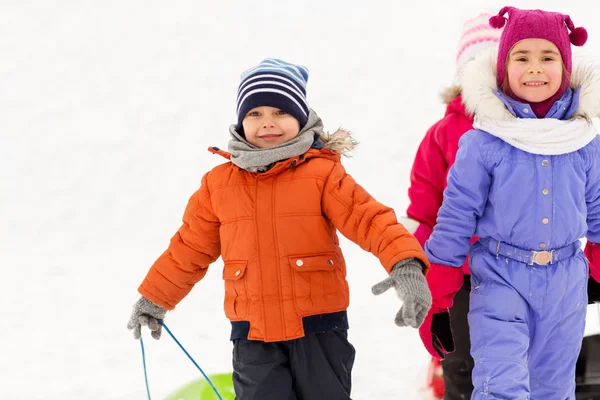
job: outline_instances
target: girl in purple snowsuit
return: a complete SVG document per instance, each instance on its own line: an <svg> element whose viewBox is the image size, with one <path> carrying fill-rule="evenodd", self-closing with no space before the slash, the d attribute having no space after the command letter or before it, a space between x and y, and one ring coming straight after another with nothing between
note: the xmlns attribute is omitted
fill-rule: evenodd
<svg viewBox="0 0 600 400"><path fill-rule="evenodd" d="M463 281L461 267L469 251L472 286L469 316L472 355L475 361L472 399L575 399L575 366L584 332L587 298L588 263L581 247L580 238L587 237L591 247L600 242L600 141L591 119L600 116L600 74L589 61L572 60L570 44L582 46L587 38L586 30L575 27L568 16L558 13L505 7L489 21L494 28L505 27L497 50L478 56L467 65L461 78L464 104L475 116L474 129L461 138L455 163L449 173L447 187L434 231L424 248L432 264L428 277L433 298L433 306L420 329L421 338L431 355L441 358L454 349L448 314L453 298ZM600 263L590 262L593 277L600 277ZM471 248L470 240L475 234L479 239Z"/></svg>

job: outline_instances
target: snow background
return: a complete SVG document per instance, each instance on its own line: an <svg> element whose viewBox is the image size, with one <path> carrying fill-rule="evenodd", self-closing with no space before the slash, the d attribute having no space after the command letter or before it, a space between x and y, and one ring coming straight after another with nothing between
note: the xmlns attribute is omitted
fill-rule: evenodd
<svg viewBox="0 0 600 400"><path fill-rule="evenodd" d="M0 304L4 305L0 327L0 399L146 399L139 345L125 326L141 280L179 226L184 207L206 171L224 160L205 151L211 144L226 148L228 126L235 119L235 96L240 73L266 57L277 57L309 67L308 100L330 130L344 125L361 143L353 157L344 162L350 174L381 202L395 208L401 216L406 208L409 172L416 147L428 127L444 114L437 92L452 82L456 47L463 21L482 11L498 12L505 2L470 0L402 2L396 1L209 1L105 0L51 1L0 0L0 253ZM357 349L353 380L353 399L421 399L429 359L414 329L396 327L392 321L400 303L392 292L375 299L369 287L386 276L377 259L343 238L351 290L350 339ZM222 311L223 288L220 259L166 322L207 373L231 371L230 326ZM152 397L159 399L200 374L166 333L161 341L145 340ZM573 1L518 1L519 8L541 8L569 13L577 25L589 29L588 54L599 54L600 36L595 17L600 7L589 0Z"/></svg>

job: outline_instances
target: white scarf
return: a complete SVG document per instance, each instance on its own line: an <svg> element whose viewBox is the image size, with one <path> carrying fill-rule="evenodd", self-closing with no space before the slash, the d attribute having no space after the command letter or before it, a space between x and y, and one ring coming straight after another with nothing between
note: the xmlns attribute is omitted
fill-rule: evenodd
<svg viewBox="0 0 600 400"><path fill-rule="evenodd" d="M550 118L540 119L519 119L512 115L494 92L497 88L496 75L497 47L480 52L474 59L465 64L459 78L463 93L462 98L468 112L475 114L474 127L485 131L522 150L536 154L552 155L569 153L578 150L593 140L598 131L593 124L600 115L600 69L594 60L574 53L570 85L573 90L581 86L578 107L569 120L564 121Z"/></svg>
<svg viewBox="0 0 600 400"><path fill-rule="evenodd" d="M566 120L560 120L551 118L539 119L527 119L495 120L488 118L476 118L472 127L488 132L517 148L530 153L544 155L556 155L574 152L586 146L596 137L598 131L593 123L584 119Z"/></svg>

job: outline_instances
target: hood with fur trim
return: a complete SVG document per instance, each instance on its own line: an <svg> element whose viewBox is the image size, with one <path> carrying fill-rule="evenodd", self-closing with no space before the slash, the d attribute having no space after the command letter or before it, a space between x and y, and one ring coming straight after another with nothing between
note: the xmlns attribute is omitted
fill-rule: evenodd
<svg viewBox="0 0 600 400"><path fill-rule="evenodd" d="M323 148L335 153L346 156L350 157L353 149L358 145L358 141L353 138L351 132L341 128L339 128L333 133L325 132L325 131L321 133L319 138L324 144Z"/></svg>
<svg viewBox="0 0 600 400"><path fill-rule="evenodd" d="M448 87L443 89L440 93L440 97L443 103L443 104L448 105L452 103L454 99L462 95L461 94L462 90L460 86L456 83Z"/></svg>
<svg viewBox="0 0 600 400"><path fill-rule="evenodd" d="M482 52L466 64L459 78L460 84L463 90L462 95L464 104L469 112L475 114L478 119L511 120L516 118L508 111L503 103L496 95L494 91L498 90L496 73L497 53L497 47ZM600 68L594 61L586 57L573 54L573 65L570 83L571 89L581 88L578 108L570 119L584 119L589 120L600 117Z"/></svg>

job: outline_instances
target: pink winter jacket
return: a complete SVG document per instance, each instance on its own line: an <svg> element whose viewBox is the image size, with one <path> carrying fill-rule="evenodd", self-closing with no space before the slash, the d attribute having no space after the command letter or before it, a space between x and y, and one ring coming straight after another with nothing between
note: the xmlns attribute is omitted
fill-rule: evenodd
<svg viewBox="0 0 600 400"><path fill-rule="evenodd" d="M448 172L455 160L459 140L462 135L472 129L473 120L471 116L467 114L462 102L462 98L460 95L449 102L444 117L436 123L428 130L417 151L411 172L411 183L408 192L410 202L406 215L419 223L413 234L423 246L433 231L438 211L442 204L443 192L447 185L446 180ZM464 273L469 273L467 260L463 267Z"/></svg>

